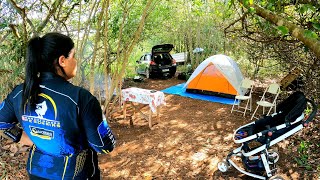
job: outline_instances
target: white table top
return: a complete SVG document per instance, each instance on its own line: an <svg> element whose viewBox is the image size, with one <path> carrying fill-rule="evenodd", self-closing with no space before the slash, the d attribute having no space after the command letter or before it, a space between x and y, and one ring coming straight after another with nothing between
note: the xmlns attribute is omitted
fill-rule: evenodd
<svg viewBox="0 0 320 180"><path fill-rule="evenodd" d="M159 91L144 89L134 87L130 87L132 88L122 89L121 94L123 102L124 101L128 101L140 103L144 104L148 104L153 112L156 112L156 108L161 105L164 104L165 104L165 96L163 92Z"/></svg>

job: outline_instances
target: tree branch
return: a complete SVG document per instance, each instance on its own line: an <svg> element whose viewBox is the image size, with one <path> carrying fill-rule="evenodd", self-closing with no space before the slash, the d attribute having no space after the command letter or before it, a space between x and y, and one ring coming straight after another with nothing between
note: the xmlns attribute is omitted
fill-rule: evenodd
<svg viewBox="0 0 320 180"><path fill-rule="evenodd" d="M76 6L81 5L78 3L74 3L67 13L68 14L64 17L63 17L61 21L66 21L75 7Z"/></svg>
<svg viewBox="0 0 320 180"><path fill-rule="evenodd" d="M301 4L309 4L316 7L320 7L320 3L318 2L316 1L318 0L291 0L290 2L286 3L282 3L282 6L287 6Z"/></svg>
<svg viewBox="0 0 320 180"><path fill-rule="evenodd" d="M279 41L292 43L296 43L299 41L295 40L285 40L281 37L276 37L265 40L256 39L251 37L248 35L241 35L243 36L239 36L250 40L251 40L255 42L264 43L270 43L275 41L279 42Z"/></svg>
<svg viewBox="0 0 320 180"><path fill-rule="evenodd" d="M264 9L259 6L255 4L249 4L249 5L245 7L248 8L253 7L255 10L257 15L278 26L283 26L287 27L291 35L291 36L296 38L305 44L310 50L314 52L316 56L320 59L320 42L316 39L307 37L304 35L305 31L306 30L297 25L290 22L284 18L268 10Z"/></svg>
<svg viewBox="0 0 320 180"><path fill-rule="evenodd" d="M246 16L248 13L249 12L245 12L241 17L230 24L225 28L224 29L224 33L227 33L227 29L229 28L241 20L242 22Z"/></svg>
<svg viewBox="0 0 320 180"><path fill-rule="evenodd" d="M22 18L26 20L30 26L33 32L35 32L35 28L33 24L30 19L27 18L25 11L25 9L18 6L14 0L8 0L8 1L14 8Z"/></svg>
<svg viewBox="0 0 320 180"><path fill-rule="evenodd" d="M51 17L56 11L60 4L62 4L63 0L55 0L55 2L50 6L52 7L49 11L45 19L39 26L40 27L38 27L36 32L38 33L42 31L42 29L46 26L49 21L49 20Z"/></svg>
<svg viewBox="0 0 320 180"><path fill-rule="evenodd" d="M5 73L12 73L14 71L5 69L0 69L0 74Z"/></svg>
<svg viewBox="0 0 320 180"><path fill-rule="evenodd" d="M7 30L6 34L1 37L0 40L0 44L2 44L2 42L6 39L9 34L10 34L11 30Z"/></svg>

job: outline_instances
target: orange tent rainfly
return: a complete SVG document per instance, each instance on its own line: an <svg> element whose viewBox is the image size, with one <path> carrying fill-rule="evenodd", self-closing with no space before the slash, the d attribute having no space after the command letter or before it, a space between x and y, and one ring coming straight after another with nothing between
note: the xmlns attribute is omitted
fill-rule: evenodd
<svg viewBox="0 0 320 180"><path fill-rule="evenodd" d="M243 76L236 62L235 62L229 57L225 55L215 55L208 58L199 65L195 70L188 80L184 87L185 87L187 92L216 95L226 97L233 97L237 95L244 95L244 91L240 89L240 85L242 80L243 80Z"/></svg>

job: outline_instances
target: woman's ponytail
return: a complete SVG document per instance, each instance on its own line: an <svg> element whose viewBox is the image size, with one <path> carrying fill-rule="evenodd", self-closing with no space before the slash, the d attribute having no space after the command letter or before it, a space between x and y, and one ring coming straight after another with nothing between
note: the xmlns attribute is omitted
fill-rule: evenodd
<svg viewBox="0 0 320 180"><path fill-rule="evenodd" d="M42 43L42 39L39 37L35 37L29 41L27 49L27 54L25 70L25 80L23 86L23 94L21 107L24 112L24 109L27 104L34 106L37 101L39 89L39 64L41 61Z"/></svg>

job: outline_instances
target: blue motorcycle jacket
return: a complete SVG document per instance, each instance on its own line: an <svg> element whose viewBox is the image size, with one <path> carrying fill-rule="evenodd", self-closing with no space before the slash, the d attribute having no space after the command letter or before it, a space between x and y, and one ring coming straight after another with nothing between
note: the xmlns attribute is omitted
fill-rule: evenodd
<svg viewBox="0 0 320 180"><path fill-rule="evenodd" d="M23 85L18 85L7 97L0 105L0 130L5 130L13 127L19 122L25 132L34 144L30 151L27 166L28 173L35 176L47 179L89 179L93 177L99 177L100 172L98 166L97 153L107 153L112 151L115 145L115 138L108 125L106 120L103 119L100 105L96 98L89 92L82 88L73 85L61 77L52 73L46 72L40 74L40 89L37 102L35 107L31 107L25 106L21 108Z"/></svg>

